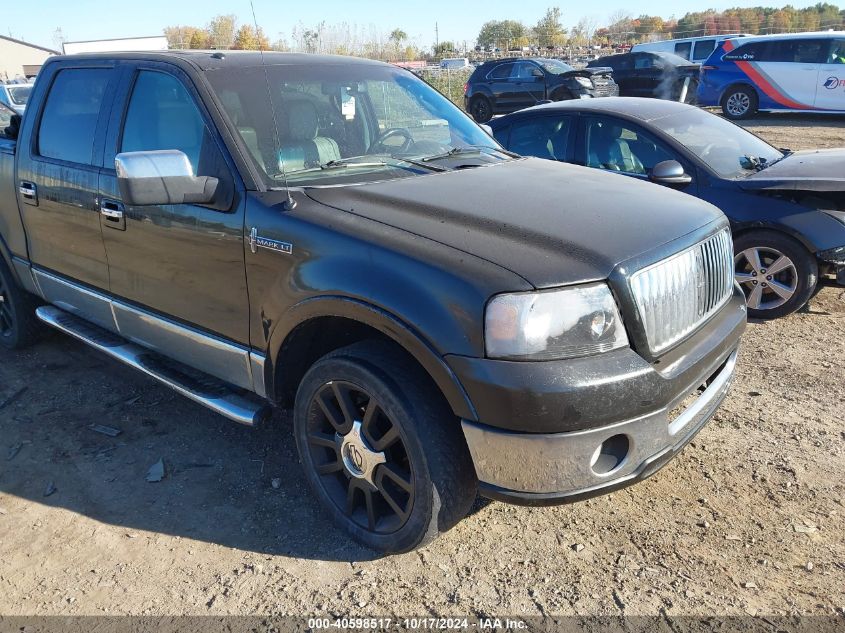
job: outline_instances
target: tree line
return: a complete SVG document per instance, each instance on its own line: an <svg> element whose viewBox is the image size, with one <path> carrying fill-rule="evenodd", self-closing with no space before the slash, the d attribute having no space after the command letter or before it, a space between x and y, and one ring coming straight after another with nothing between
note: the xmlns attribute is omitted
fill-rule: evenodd
<svg viewBox="0 0 845 633"><path fill-rule="evenodd" d="M582 18L566 29L560 7L551 7L532 25L515 19L493 20L483 24L474 42L475 46L486 51L503 51L528 48L551 49L567 46L613 46L651 40L733 33L761 34L836 29L845 29L845 11L829 3L819 3L811 7L796 9L790 5L781 8L767 7L741 7L718 11L689 12L679 19L648 15L633 16L621 10L610 17L606 26L600 26L593 18ZM432 60L460 53L467 54L468 42L462 45L449 41L438 42L428 47L411 41L406 31L398 27L385 34L373 26L365 27L349 23L329 24L324 21L310 27L300 23L292 26L288 36L281 31L272 40L262 28L247 24L239 25L235 15L218 15L205 26L172 26L164 29L170 48L269 50L355 55L388 61Z"/></svg>

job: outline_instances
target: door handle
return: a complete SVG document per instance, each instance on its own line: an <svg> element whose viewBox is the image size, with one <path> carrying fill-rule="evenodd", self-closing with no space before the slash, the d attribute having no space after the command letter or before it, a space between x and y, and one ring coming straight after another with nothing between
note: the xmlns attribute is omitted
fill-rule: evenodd
<svg viewBox="0 0 845 633"><path fill-rule="evenodd" d="M103 199L100 203L100 212L104 222L103 226L109 228L122 231L126 231L126 225L124 209L124 205L118 201Z"/></svg>
<svg viewBox="0 0 845 633"><path fill-rule="evenodd" d="M116 201L104 200L101 202L100 211L102 216L111 221L121 221L124 217L124 208L122 204Z"/></svg>
<svg viewBox="0 0 845 633"><path fill-rule="evenodd" d="M37 206L38 204L37 188L34 183L27 181L21 181L19 185L19 192L25 203Z"/></svg>

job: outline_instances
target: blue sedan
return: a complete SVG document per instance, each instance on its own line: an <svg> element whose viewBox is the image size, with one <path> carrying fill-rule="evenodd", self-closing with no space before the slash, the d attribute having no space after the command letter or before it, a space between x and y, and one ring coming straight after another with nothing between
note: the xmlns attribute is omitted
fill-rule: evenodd
<svg viewBox="0 0 845 633"><path fill-rule="evenodd" d="M544 104L490 121L495 138L512 152L600 169L678 189L709 202L722 209L731 222L735 248L735 278L745 291L750 317L765 319L781 317L803 307L815 292L820 278L828 277L845 286L845 150L793 151L775 148L748 131L716 115L682 103L641 98L606 98ZM648 209L634 209L630 212L648 213Z"/></svg>

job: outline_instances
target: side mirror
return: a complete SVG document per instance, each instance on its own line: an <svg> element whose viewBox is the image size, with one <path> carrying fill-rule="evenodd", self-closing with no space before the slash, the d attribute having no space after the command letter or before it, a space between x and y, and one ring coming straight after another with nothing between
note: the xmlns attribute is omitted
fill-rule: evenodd
<svg viewBox="0 0 845 633"><path fill-rule="evenodd" d="M119 188L124 204L134 206L170 205L177 204L212 204L215 200L219 183L218 179L213 177L196 177L188 157L182 152L177 150L158 150L156 151L126 152L118 154L115 158L115 165Z"/></svg>
<svg viewBox="0 0 845 633"><path fill-rule="evenodd" d="M652 182L673 187L683 187L692 183L692 177L685 173L683 166L678 162L674 160L666 160L655 165L649 177Z"/></svg>

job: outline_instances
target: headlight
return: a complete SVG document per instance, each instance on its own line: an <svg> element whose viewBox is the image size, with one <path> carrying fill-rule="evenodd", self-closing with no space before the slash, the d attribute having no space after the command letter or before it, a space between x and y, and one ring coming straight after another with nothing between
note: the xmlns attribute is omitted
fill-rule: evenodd
<svg viewBox="0 0 845 633"><path fill-rule="evenodd" d="M582 77L575 77L574 79L576 83L586 88L593 89L593 83L590 78Z"/></svg>
<svg viewBox="0 0 845 633"><path fill-rule="evenodd" d="M615 300L606 284L597 283L549 291L498 295L489 302L485 316L485 336L487 357L514 360L550 360L591 355L627 346L628 340Z"/></svg>

